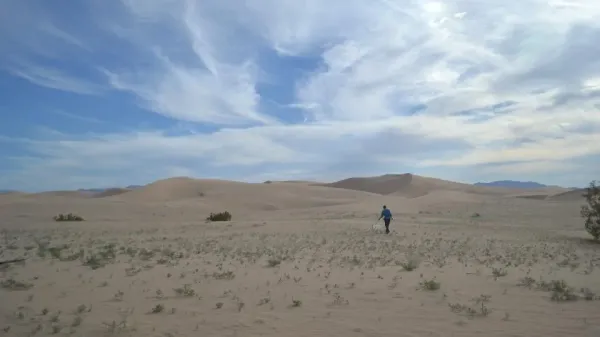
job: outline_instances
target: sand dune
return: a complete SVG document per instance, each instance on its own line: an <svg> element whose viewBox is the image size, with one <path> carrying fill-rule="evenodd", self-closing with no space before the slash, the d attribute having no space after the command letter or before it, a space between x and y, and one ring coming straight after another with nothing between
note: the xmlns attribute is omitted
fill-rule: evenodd
<svg viewBox="0 0 600 337"><path fill-rule="evenodd" d="M583 194L586 191L583 189L577 189L575 190L569 191L555 194L551 195L547 198L548 200L559 201L582 201L583 203L584 199Z"/></svg>
<svg viewBox="0 0 600 337"><path fill-rule="evenodd" d="M86 198L91 197L95 194L93 192L83 191L76 191L66 190L64 191L51 191L36 193L29 193L21 195L30 198L51 198L55 197L70 198Z"/></svg>
<svg viewBox="0 0 600 337"><path fill-rule="evenodd" d="M110 188L108 189L107 189L102 192L93 194L94 199L95 198L101 198L113 196L122 194L131 191L131 189L123 188Z"/></svg>
<svg viewBox="0 0 600 337"><path fill-rule="evenodd" d="M394 195L403 196L411 198L419 197L439 191L455 191L476 194L503 195L511 195L532 192L530 191L520 190L497 187L476 186L469 184L460 183L410 174L390 174L376 177L356 177L322 185L326 186L344 189L363 191L385 195ZM539 190L534 192L539 193Z"/></svg>
<svg viewBox="0 0 600 337"><path fill-rule="evenodd" d="M366 192L336 189L299 183L288 183L282 182L269 184L257 183L248 183L218 180L196 179L185 177L178 177L158 181L149 185L109 198L133 202L179 202L183 201L194 202L200 207L205 207L225 205L230 208L264 210L295 209L309 207L318 207L348 203L358 202L373 195Z"/></svg>
<svg viewBox="0 0 600 337"><path fill-rule="evenodd" d="M137 189L115 189L100 197L71 192L0 196L0 261L26 257L25 262L0 265L0 326L4 336L295 336L499 336L600 337L600 250L585 231L579 213L580 199L560 198L551 201L516 198L518 191L473 189L467 185L408 175L374 178L355 178L332 184L339 188L295 182L249 183L185 178L165 179ZM373 232L381 205L386 203L394 212L391 235ZM208 223L203 220L212 211L230 210L234 221ZM58 213L74 212L87 220L82 222L56 222L51 218Z"/></svg>

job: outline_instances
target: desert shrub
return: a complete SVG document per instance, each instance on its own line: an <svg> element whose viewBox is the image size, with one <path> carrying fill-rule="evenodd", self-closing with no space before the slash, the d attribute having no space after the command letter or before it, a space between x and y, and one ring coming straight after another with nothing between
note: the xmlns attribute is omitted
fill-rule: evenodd
<svg viewBox="0 0 600 337"><path fill-rule="evenodd" d="M229 221L232 219L232 215L227 211L223 212L215 213L210 212L212 213L205 219L208 221Z"/></svg>
<svg viewBox="0 0 600 337"><path fill-rule="evenodd" d="M585 220L585 229L593 236L595 240L600 240L600 186L596 186L596 181L592 181L586 191L583 195L585 198L588 205L584 205L581 209L581 215Z"/></svg>
<svg viewBox="0 0 600 337"><path fill-rule="evenodd" d="M65 214L60 213L52 218L56 221L84 221L84 219L80 216L71 213Z"/></svg>

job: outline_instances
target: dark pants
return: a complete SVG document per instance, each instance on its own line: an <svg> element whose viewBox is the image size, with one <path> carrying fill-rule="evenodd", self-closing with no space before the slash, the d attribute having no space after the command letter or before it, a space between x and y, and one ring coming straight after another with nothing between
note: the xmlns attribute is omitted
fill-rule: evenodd
<svg viewBox="0 0 600 337"><path fill-rule="evenodd" d="M389 230L390 220L392 219L388 218L384 218L384 222L386 230L386 234L387 233L391 232Z"/></svg>

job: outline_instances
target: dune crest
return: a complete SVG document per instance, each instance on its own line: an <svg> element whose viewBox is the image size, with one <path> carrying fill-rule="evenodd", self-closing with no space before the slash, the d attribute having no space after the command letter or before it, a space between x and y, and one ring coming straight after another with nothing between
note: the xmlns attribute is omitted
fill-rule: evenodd
<svg viewBox="0 0 600 337"><path fill-rule="evenodd" d="M435 178L419 176L413 174L407 173L405 174L389 174L373 177L355 177L342 180L332 183L321 185L337 188L364 191L384 195L394 195L415 198L424 196L439 191L453 191L474 194L501 195L507 195L520 193L524 193L527 191L497 187L476 186L469 184L454 182Z"/></svg>
<svg viewBox="0 0 600 337"><path fill-rule="evenodd" d="M146 186L107 198L133 202L194 202L199 207L215 207L222 205L232 208L251 210L272 210L327 206L358 202L375 195L367 192L337 189L296 182L258 183L250 183L209 179L197 179L186 177L177 177L157 181Z"/></svg>

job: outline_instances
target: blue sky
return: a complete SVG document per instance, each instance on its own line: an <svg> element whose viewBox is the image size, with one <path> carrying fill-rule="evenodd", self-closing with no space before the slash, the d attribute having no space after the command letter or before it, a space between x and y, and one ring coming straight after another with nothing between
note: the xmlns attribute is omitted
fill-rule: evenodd
<svg viewBox="0 0 600 337"><path fill-rule="evenodd" d="M403 0L259 0L242 2L231 0L87 0L63 6L44 0L2 0L0 7L0 188L30 191L143 184L173 175L253 181L293 179L337 180L348 177L407 172L465 182L512 179L581 187L600 174L600 4L595 0L452 1L448 2Z"/></svg>

